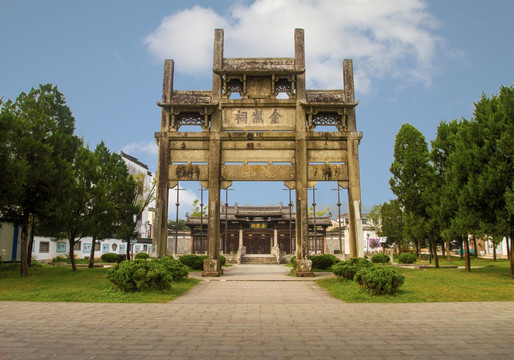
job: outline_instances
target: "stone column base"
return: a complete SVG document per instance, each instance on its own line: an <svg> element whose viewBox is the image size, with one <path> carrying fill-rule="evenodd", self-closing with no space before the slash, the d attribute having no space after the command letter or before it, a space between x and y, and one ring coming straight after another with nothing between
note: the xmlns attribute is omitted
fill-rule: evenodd
<svg viewBox="0 0 514 360"><path fill-rule="evenodd" d="M223 273L221 262L219 259L205 259L204 262L204 270L201 275L203 277L214 277L221 276Z"/></svg>
<svg viewBox="0 0 514 360"><path fill-rule="evenodd" d="M297 265L296 269L295 274L298 277L314 277L314 273L312 271L312 261L308 259L297 259L296 261Z"/></svg>

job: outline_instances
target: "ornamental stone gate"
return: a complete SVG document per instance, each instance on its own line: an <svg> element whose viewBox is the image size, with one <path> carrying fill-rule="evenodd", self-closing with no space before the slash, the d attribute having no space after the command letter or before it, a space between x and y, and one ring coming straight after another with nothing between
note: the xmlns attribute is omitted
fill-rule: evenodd
<svg viewBox="0 0 514 360"><path fill-rule="evenodd" d="M235 181L282 181L289 188L296 190L296 236L297 276L313 276L311 262L308 258L308 189L318 181L337 181L339 186L348 190L349 230L350 257L357 257L360 252L361 204L358 151L358 146L363 133L356 131L356 124L352 60L343 60L344 90L305 90L305 69L304 30L295 29L295 58L223 58L224 31L216 28L214 40L213 81L211 91L182 91L173 89L174 60L165 60L164 69L162 101L158 104L162 109L160 132L155 134L159 148L156 209L155 242L158 257L165 256L167 247L168 189L176 186L178 181L199 181L201 186L209 190L208 209L207 244L208 259L205 259L203 276L218 276L223 273L219 259L220 241L220 189L225 189ZM200 126L203 132L181 132L181 126ZM330 132L314 132L315 126L333 126ZM283 93L288 96L276 96Z"/></svg>

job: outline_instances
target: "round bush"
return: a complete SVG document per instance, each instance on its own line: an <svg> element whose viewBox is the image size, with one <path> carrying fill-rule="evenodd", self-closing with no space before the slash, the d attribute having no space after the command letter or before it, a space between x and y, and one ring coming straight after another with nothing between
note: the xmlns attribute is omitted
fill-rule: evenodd
<svg viewBox="0 0 514 360"><path fill-rule="evenodd" d="M322 255L317 255L309 256L309 258L312 262L312 268L317 269L328 269L340 261L338 258L331 254L324 254Z"/></svg>
<svg viewBox="0 0 514 360"><path fill-rule="evenodd" d="M179 261L183 264L190 268L192 270L203 270L203 261L208 257L204 255L201 256L192 254L188 254L190 255L184 255L180 256Z"/></svg>
<svg viewBox="0 0 514 360"><path fill-rule="evenodd" d="M340 278L347 280L353 280L355 275L361 268L371 267L375 265L366 258L352 258L346 261L342 261L338 263L333 266L333 273Z"/></svg>
<svg viewBox="0 0 514 360"><path fill-rule="evenodd" d="M382 253L378 253L373 255L371 261L374 263L389 263L390 261L390 257L387 255Z"/></svg>
<svg viewBox="0 0 514 360"><path fill-rule="evenodd" d="M402 253L399 257L398 261L402 264L412 264L416 262L417 260L416 256L412 253Z"/></svg>
<svg viewBox="0 0 514 360"><path fill-rule="evenodd" d="M164 290L169 289L172 278L164 266L156 261L148 261L139 259L135 260L125 261L110 268L107 273L107 277L115 286L124 291Z"/></svg>
<svg viewBox="0 0 514 360"><path fill-rule="evenodd" d="M118 258L118 254L114 253L106 253L101 255L101 259L106 262L112 263L117 262Z"/></svg>
<svg viewBox="0 0 514 360"><path fill-rule="evenodd" d="M187 266L176 260L171 256L164 256L163 258L157 259L152 260L152 262L157 262L161 264L166 270L170 275L174 281L180 280L188 277L188 270Z"/></svg>
<svg viewBox="0 0 514 360"><path fill-rule="evenodd" d="M369 267L361 268L355 275L354 280L361 286L370 293L374 295L382 295L387 294L391 295L396 293L401 285L404 283L404 276L395 270L388 267L380 266Z"/></svg>
<svg viewBox="0 0 514 360"><path fill-rule="evenodd" d="M221 266L225 265L226 263L226 259L223 255L219 255L220 263L221 261ZM203 271L203 268L202 269Z"/></svg>
<svg viewBox="0 0 514 360"><path fill-rule="evenodd" d="M135 255L134 259L138 259L147 260L150 256L149 254L142 252L140 252Z"/></svg>

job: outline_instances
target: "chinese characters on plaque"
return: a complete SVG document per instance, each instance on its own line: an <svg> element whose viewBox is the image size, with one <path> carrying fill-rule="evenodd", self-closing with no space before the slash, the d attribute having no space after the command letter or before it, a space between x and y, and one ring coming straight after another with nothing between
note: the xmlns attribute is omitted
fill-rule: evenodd
<svg viewBox="0 0 514 360"><path fill-rule="evenodd" d="M255 230L263 230L268 229L268 223L266 222L251 222L250 225L250 229Z"/></svg>
<svg viewBox="0 0 514 360"><path fill-rule="evenodd" d="M293 130L294 126L295 113L295 109L289 108L224 108L223 126L225 130L238 130L242 129L249 130L271 130L275 129L282 130Z"/></svg>

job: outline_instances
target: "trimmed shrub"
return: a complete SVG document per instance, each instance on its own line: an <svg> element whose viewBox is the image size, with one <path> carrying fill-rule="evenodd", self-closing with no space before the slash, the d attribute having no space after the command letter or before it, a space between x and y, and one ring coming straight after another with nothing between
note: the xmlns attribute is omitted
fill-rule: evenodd
<svg viewBox="0 0 514 360"><path fill-rule="evenodd" d="M417 260L416 256L412 253L402 253L399 257L398 261L402 264L412 264L416 262Z"/></svg>
<svg viewBox="0 0 514 360"><path fill-rule="evenodd" d="M138 259L147 260L150 256L149 254L142 252L140 252L135 255L134 259Z"/></svg>
<svg viewBox="0 0 514 360"><path fill-rule="evenodd" d="M293 266L293 269L296 269L297 267L296 256L292 256L290 260L290 262Z"/></svg>
<svg viewBox="0 0 514 360"><path fill-rule="evenodd" d="M152 262L157 262L161 264L168 272L174 281L180 280L188 277L188 270L187 266L176 260L171 256L164 256L163 258L157 259L152 260Z"/></svg>
<svg viewBox="0 0 514 360"><path fill-rule="evenodd" d="M338 258L331 254L325 254L321 255L315 255L309 256L309 258L312 262L312 268L317 269L328 269L339 262L341 261Z"/></svg>
<svg viewBox="0 0 514 360"><path fill-rule="evenodd" d="M169 289L172 278L164 266L157 261L149 261L138 259L136 260L125 261L110 268L107 273L107 277L115 286L124 291L164 290Z"/></svg>
<svg viewBox="0 0 514 360"><path fill-rule="evenodd" d="M219 255L220 263L221 261L221 266L224 266L226 263L226 259L223 255ZM203 271L203 268L202 269Z"/></svg>
<svg viewBox="0 0 514 360"><path fill-rule="evenodd" d="M333 273L340 278L347 280L353 280L355 275L361 268L372 267L375 265L365 258L352 258L346 261L342 261L338 263L333 266Z"/></svg>
<svg viewBox="0 0 514 360"><path fill-rule="evenodd" d="M114 263L118 261L118 254L114 253L105 253L101 255L101 260L106 261L104 262Z"/></svg>
<svg viewBox="0 0 514 360"><path fill-rule="evenodd" d="M57 256L52 259L52 262L67 262L68 258L66 257L61 256Z"/></svg>
<svg viewBox="0 0 514 360"><path fill-rule="evenodd" d="M395 294L404 282L405 277L395 270L389 267L379 266L374 266L372 267L365 267L360 269L355 275L355 281L368 292L374 295Z"/></svg>
<svg viewBox="0 0 514 360"><path fill-rule="evenodd" d="M184 255L180 256L179 260L182 264L186 265L189 269L194 270L203 270L203 261L208 257L204 255L201 256L192 254L188 254L190 255Z"/></svg>
<svg viewBox="0 0 514 360"><path fill-rule="evenodd" d="M387 255L382 253L378 253L373 255L371 261L374 263L389 263L390 261L390 257Z"/></svg>

